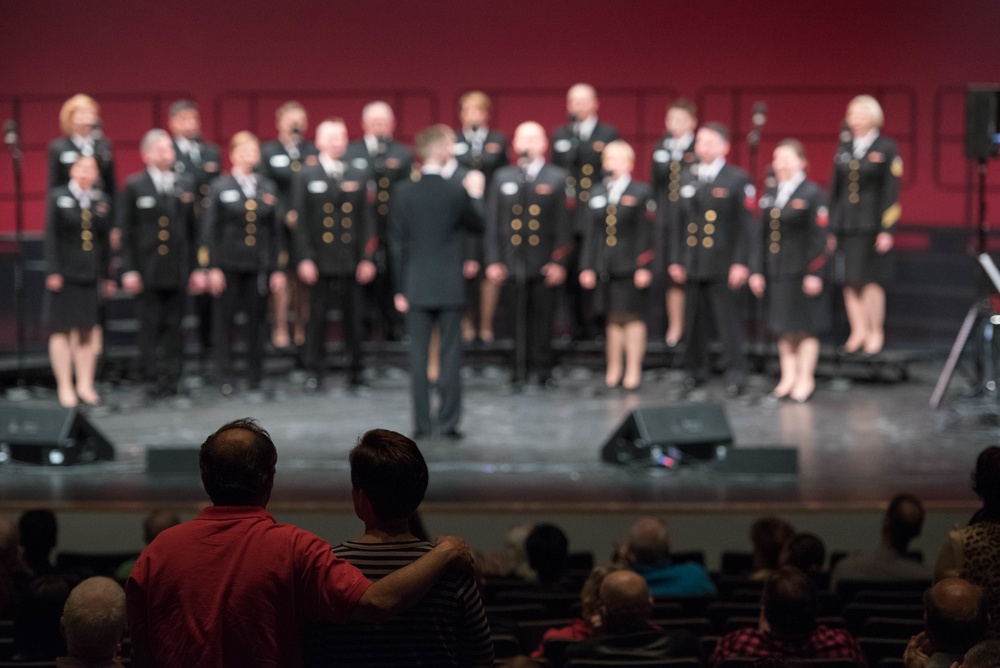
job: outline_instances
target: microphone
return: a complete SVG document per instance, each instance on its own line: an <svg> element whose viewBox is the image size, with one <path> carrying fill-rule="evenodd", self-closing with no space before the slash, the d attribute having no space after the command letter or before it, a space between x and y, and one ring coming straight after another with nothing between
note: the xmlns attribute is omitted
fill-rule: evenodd
<svg viewBox="0 0 1000 668"><path fill-rule="evenodd" d="M300 144L302 140L302 131L301 127L296 123L291 129L291 133L294 144Z"/></svg>
<svg viewBox="0 0 1000 668"><path fill-rule="evenodd" d="M474 124L470 126L470 128L473 133L477 133L479 129L479 126Z"/></svg>
<svg viewBox="0 0 1000 668"><path fill-rule="evenodd" d="M852 140L852 133L850 128L846 121L842 121L841 125L840 138L841 143L850 143Z"/></svg>
<svg viewBox="0 0 1000 668"><path fill-rule="evenodd" d="M91 136L95 141L99 140L103 137L103 133L101 124L100 120L95 120L91 127Z"/></svg>
<svg viewBox="0 0 1000 668"><path fill-rule="evenodd" d="M518 157L518 165L521 170L526 170L531 161L530 160L529 153L526 151L522 151Z"/></svg>
<svg viewBox="0 0 1000 668"><path fill-rule="evenodd" d="M762 128L766 123L767 104L762 101L758 101L753 104L752 119L752 125L756 128Z"/></svg>
<svg viewBox="0 0 1000 668"><path fill-rule="evenodd" d="M8 119L3 123L4 142L7 146L14 147L18 145L19 139L18 129L16 121L13 119Z"/></svg>

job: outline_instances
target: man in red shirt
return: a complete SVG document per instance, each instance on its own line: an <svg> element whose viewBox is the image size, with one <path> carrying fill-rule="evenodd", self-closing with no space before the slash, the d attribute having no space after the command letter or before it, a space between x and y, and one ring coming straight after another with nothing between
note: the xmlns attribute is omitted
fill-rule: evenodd
<svg viewBox="0 0 1000 668"><path fill-rule="evenodd" d="M759 628L746 628L732 631L721 638L709 661L710 668L719 668L727 659L739 657L780 657L806 659L821 658L847 659L862 668L866 665L864 656L856 639L846 630L817 625L817 599L815 586L806 574L793 567L782 567L767 578L762 591Z"/></svg>
<svg viewBox="0 0 1000 668"><path fill-rule="evenodd" d="M278 524L265 509L272 491L277 453L268 433L250 418L226 423L201 446L200 463L203 484L213 504L193 520L162 532L141 554L126 585L128 621L137 667L151 666L246 667L294 667L302 665L301 633L307 620L380 622L417 603L450 566L471 567L471 555L463 540L445 537L423 557L373 584L349 563L334 556L327 542L295 526Z"/></svg>

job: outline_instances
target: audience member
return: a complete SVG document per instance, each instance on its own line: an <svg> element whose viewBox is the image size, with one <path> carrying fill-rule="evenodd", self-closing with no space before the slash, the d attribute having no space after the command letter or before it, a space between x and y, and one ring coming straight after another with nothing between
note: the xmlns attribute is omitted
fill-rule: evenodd
<svg viewBox="0 0 1000 668"><path fill-rule="evenodd" d="M0 518L0 619L11 619L30 581L30 574L21 557L17 527L13 521L8 518Z"/></svg>
<svg viewBox="0 0 1000 668"><path fill-rule="evenodd" d="M653 600L645 580L635 572L623 570L607 574L599 588L601 625L591 637L565 649L565 659L601 659L621 661L640 659L664 659L686 657L701 657L700 643L694 635L685 630L664 630L650 621L653 608Z"/></svg>
<svg viewBox="0 0 1000 668"><path fill-rule="evenodd" d="M1000 640L985 640L975 645L966 652L962 661L958 668L995 668L1000 665Z"/></svg>
<svg viewBox="0 0 1000 668"><path fill-rule="evenodd" d="M636 521L631 528L625 555L626 560L635 571L644 578L653 596L682 596L714 595L716 591L714 584L705 569L699 564L693 562L674 564L670 557L670 546L667 528L662 521L654 517L643 517Z"/></svg>
<svg viewBox="0 0 1000 668"><path fill-rule="evenodd" d="M946 578L926 591L924 595L924 631L910 639L903 658L907 668L950 668L953 663L961 663L966 652L986 637L987 616L983 589L961 578Z"/></svg>
<svg viewBox="0 0 1000 668"><path fill-rule="evenodd" d="M46 575L33 580L13 618L13 650L15 659L23 661L53 661L58 657L66 654L66 644L60 632L60 618L66 601L72 586L65 577L58 575Z"/></svg>
<svg viewBox="0 0 1000 668"><path fill-rule="evenodd" d="M141 554L126 585L128 619L136 666L148 666L302 666L301 634L306 621L384 620L418 602L450 566L471 567L471 555L462 540L447 537L420 559L372 584L357 568L333 555L327 542L295 526L278 524L266 510L274 480L277 451L268 433L250 418L226 423L201 446L200 463L203 484L213 505L203 510L195 519L163 531Z"/></svg>
<svg viewBox="0 0 1000 668"><path fill-rule="evenodd" d="M709 666L717 668L731 657L789 657L807 659L831 658L847 659L863 667L865 659L857 640L846 630L817 625L817 591L811 579L799 569L787 567L776 570L764 582L761 599L761 614L758 628L746 628L732 631L721 638L710 658Z"/></svg>
<svg viewBox="0 0 1000 668"><path fill-rule="evenodd" d="M155 537L164 530L181 523L180 517L176 514L165 510L153 510L146 517L143 523L144 542L148 546ZM136 561L136 557L126 561L119 565L115 572L115 579L123 583L127 580Z"/></svg>
<svg viewBox="0 0 1000 668"><path fill-rule="evenodd" d="M824 542L816 535L809 533L800 533L792 537L783 547L780 559L781 567L789 566L797 568L811 576L823 574L826 554Z"/></svg>
<svg viewBox="0 0 1000 668"><path fill-rule="evenodd" d="M969 526L951 531L939 553L934 570L934 581L949 577L960 577L983 588L986 595L991 637L1000 636L1000 446L989 446L978 455L975 470L972 475L973 489L982 501L982 507L974 516Z"/></svg>
<svg viewBox="0 0 1000 668"><path fill-rule="evenodd" d="M539 589L551 591L575 591L575 585L565 578L565 568L570 545L566 535L556 524L542 523L534 526L525 540L525 551L529 565L534 573L536 582Z"/></svg>
<svg viewBox="0 0 1000 668"><path fill-rule="evenodd" d="M752 544L753 569L749 575L750 579L759 580L766 579L770 574L780 567L780 559L782 550L785 544L795 535L795 531L791 524L779 518L773 517L767 517L756 520L751 527L750 534L750 540Z"/></svg>
<svg viewBox="0 0 1000 668"><path fill-rule="evenodd" d="M71 590L64 606L60 624L66 642L67 656L56 659L56 668L120 668L123 664L117 659L126 630L126 607L125 594L121 586L112 579L104 577L90 577Z"/></svg>
<svg viewBox="0 0 1000 668"><path fill-rule="evenodd" d="M931 573L928 567L908 556L909 543L920 534L924 518L924 509L919 499L909 494L898 494L891 500L882 521L881 538L879 545L871 551L852 553L840 560L832 569L830 586L834 591L840 581L930 580Z"/></svg>
<svg viewBox="0 0 1000 668"><path fill-rule="evenodd" d="M606 576L613 572L625 569L625 565L613 565L594 567L581 588L581 615L569 625L561 627L556 627L546 630L538 647L530 655L535 658L545 658L545 642L550 639L571 640L582 640L590 637L601 624L600 610L601 608L600 587Z"/></svg>
<svg viewBox="0 0 1000 668"><path fill-rule="evenodd" d="M50 509L32 509L24 512L19 519L20 540L23 551L23 559L35 577L53 574L56 572L51 560L51 554L57 543L58 527L55 515Z"/></svg>
<svg viewBox="0 0 1000 668"><path fill-rule="evenodd" d="M494 665L494 653L489 627L473 574L452 570L442 577L416 605L392 620L382 624L315 625L307 629L305 647L306 666L387 666L392 665L485 667ZM403 565L411 563L433 549L433 545L414 536L409 527L409 520L423 499L428 483L428 466L414 441L393 431L377 429L366 433L350 453L352 495L356 514L366 527L361 538L343 543L333 549L334 554L358 566L366 577L377 583Z"/></svg>

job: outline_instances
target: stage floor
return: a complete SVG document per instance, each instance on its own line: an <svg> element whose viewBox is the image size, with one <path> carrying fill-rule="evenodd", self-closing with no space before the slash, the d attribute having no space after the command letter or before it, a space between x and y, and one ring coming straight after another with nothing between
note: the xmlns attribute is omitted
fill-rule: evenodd
<svg viewBox="0 0 1000 668"><path fill-rule="evenodd" d="M821 381L812 402L802 405L765 399L774 379L757 376L746 395L730 400L718 380L689 396L682 396L678 372L649 371L639 393L604 392L601 375L581 367L565 368L556 388L512 394L500 367L488 367L469 373L465 381L463 440L420 442L432 472L426 507L445 512L515 512L519 511L618 512L623 510L828 509L874 508L898 491L915 491L932 507L965 506L973 501L968 477L978 451L1000 440L996 417L997 400L954 400L963 383L957 380L946 408L933 412L927 404L942 361L927 361L914 364L907 382ZM271 432L279 451L278 473L271 507L278 510L343 511L351 506L347 453L361 432L377 427L409 432L408 376L391 368L353 395L337 387L318 394L305 394L287 377L276 378L273 398L266 399L240 394L223 398L213 386L194 390L191 399L144 405L137 390L123 387L105 390L106 407L90 412L90 419L113 443L117 454L114 462L61 467L8 463L0 467L0 504L11 509L37 503L65 509L136 510L167 504L193 506L206 501L196 474L149 475L146 471L146 447L197 447L212 430L231 419L253 415ZM724 474L702 465L673 469L615 466L599 461L600 446L632 409L682 404L689 401L711 401L723 405L739 448L785 445L799 450L799 475Z"/></svg>

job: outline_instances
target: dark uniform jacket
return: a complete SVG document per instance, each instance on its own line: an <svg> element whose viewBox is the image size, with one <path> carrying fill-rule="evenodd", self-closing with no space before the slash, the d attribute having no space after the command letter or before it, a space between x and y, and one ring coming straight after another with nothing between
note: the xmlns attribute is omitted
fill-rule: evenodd
<svg viewBox="0 0 1000 668"><path fill-rule="evenodd" d="M373 258L376 240L373 202L366 173L343 162L345 171L339 179L330 179L321 163L306 167L296 175L292 185L292 207L298 214L298 221L292 235L295 245L294 261L298 262L308 259L316 263L320 275L329 277L340 276L353 276L359 261Z"/></svg>
<svg viewBox="0 0 1000 668"><path fill-rule="evenodd" d="M486 264L504 263L513 277L522 261L528 279L540 279L540 270L546 263L553 262L565 266L573 243L569 215L576 202L566 184L566 170L553 165L545 163L534 180L521 186L522 172L517 166L508 166L498 170L488 188L486 204L486 227L484 243L484 260Z"/></svg>
<svg viewBox="0 0 1000 668"><path fill-rule="evenodd" d="M61 274L66 281L81 283L94 283L109 276L109 264L108 233L111 226L110 198L96 189L89 209L82 209L79 202L66 185L50 189L46 212L46 231L43 250L47 274Z"/></svg>
<svg viewBox="0 0 1000 668"><path fill-rule="evenodd" d="M454 149L454 154L460 165L469 170L477 170L483 172L488 184L496 170L508 164L507 147L507 141L503 134L495 130L488 130L481 149L477 152L462 130L462 129L455 130L456 138Z"/></svg>
<svg viewBox="0 0 1000 668"><path fill-rule="evenodd" d="M591 189L602 182L602 151L607 144L619 138L616 127L598 122L594 127L588 139L584 140L574 136L573 127L569 125L556 128L552 145L552 162L568 171L568 185L575 189L578 202L585 205L591 196ZM581 233L588 223L584 207L577 207L576 232Z"/></svg>
<svg viewBox="0 0 1000 668"><path fill-rule="evenodd" d="M440 174L415 175L410 179L399 184L393 188L393 205L390 216L389 242L396 279L395 292L404 295L410 303L411 308L459 308L465 304L465 286L462 270L464 259L464 240L466 232L482 230L483 222L479 211L461 184L444 179Z"/></svg>
<svg viewBox="0 0 1000 668"><path fill-rule="evenodd" d="M194 179L188 174L175 175L173 192L159 195L147 169L132 175L128 178L116 209L117 225L122 231L122 272L139 271L145 289L183 290L195 262L194 251L195 245L189 237L196 199Z"/></svg>
<svg viewBox="0 0 1000 668"><path fill-rule="evenodd" d="M209 203L204 212L202 227L202 245L207 252L199 255L199 265L240 273L267 273L287 267L288 256L279 226L284 214L277 197L277 187L268 179L257 175L256 193L254 199L248 199L233 176L226 174L216 179L210 186Z"/></svg>
<svg viewBox="0 0 1000 668"><path fill-rule="evenodd" d="M174 147L176 155L176 161L174 167L176 173L186 175L194 180L195 189L198 195L198 201L196 201L196 212L200 213L201 203L200 199L206 197L209 191L209 184L221 173L221 154L219 145L199 141L195 142L198 147L198 160L196 161L188 154L182 151L174 138Z"/></svg>
<svg viewBox="0 0 1000 668"><path fill-rule="evenodd" d="M53 140L49 146L49 162L48 187L64 186L68 184L70 180L69 170L80 155L79 149L70 138L65 136ZM106 193L109 198L113 200L117 187L112 145L108 139L102 137L94 141L94 151L93 156L97 163L100 174L100 181L95 185Z"/></svg>
<svg viewBox="0 0 1000 668"><path fill-rule="evenodd" d="M892 231L900 217L899 190L903 167L895 141L879 134L862 158L854 158L852 141L842 142L835 156L830 198L831 208L831 230L838 234L875 234L885 231Z"/></svg>
<svg viewBox="0 0 1000 668"><path fill-rule="evenodd" d="M606 281L613 278L631 277L637 269L650 267L654 257L653 243L656 206L649 185L632 180L615 205L608 200L608 189L603 183L592 190L592 195L587 206L591 219L591 224L585 235L580 264L581 268L596 271L599 280Z"/></svg>
<svg viewBox="0 0 1000 668"><path fill-rule="evenodd" d="M651 171L651 183L656 204L658 237L656 247L658 253L657 264L665 267L670 261L679 262L683 239L684 208L681 199L680 192L682 187L693 182L693 168L697 163L697 158L694 152L694 140L685 148L680 159L675 159L667 147L669 136L665 135L655 146L652 154Z"/></svg>
<svg viewBox="0 0 1000 668"><path fill-rule="evenodd" d="M685 226L682 234L684 241L679 253L679 264L685 267L689 280L708 281L727 280L731 264L749 265L750 242L753 223L748 205L755 205L755 194L745 171L726 162L714 180L707 183L696 182L683 187L680 192L685 208Z"/></svg>
<svg viewBox="0 0 1000 668"><path fill-rule="evenodd" d="M294 158L290 156L285 146L278 139L261 144L261 159L257 166L255 171L271 180L276 184L279 201L284 211L288 211L291 207L291 190L294 177L306 167L317 164L318 151L312 142L304 141L299 144L299 155Z"/></svg>
<svg viewBox="0 0 1000 668"><path fill-rule="evenodd" d="M385 233L385 224L388 219L391 187L397 182L410 177L413 166L413 158L410 152L402 143L392 140L384 143L384 149L375 156L370 156L365 140L361 139L350 142L343 160L355 168L364 171L375 183L376 209L378 229L380 234Z"/></svg>
<svg viewBox="0 0 1000 668"><path fill-rule="evenodd" d="M823 276L828 259L826 239L829 218L826 206L826 196L819 185L810 181L803 181L793 192L782 208L775 206L776 186L767 190L760 200L761 218L760 228L754 235L751 269L754 273L762 273L773 278L800 279L806 275Z"/></svg>

